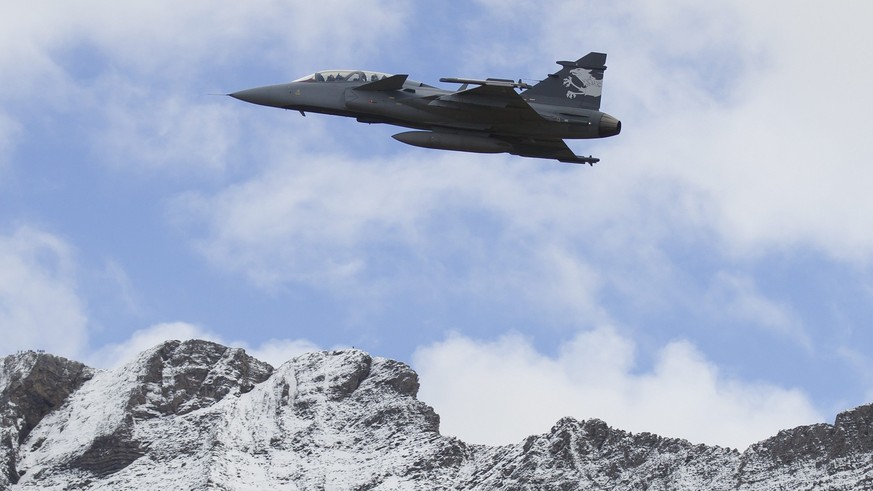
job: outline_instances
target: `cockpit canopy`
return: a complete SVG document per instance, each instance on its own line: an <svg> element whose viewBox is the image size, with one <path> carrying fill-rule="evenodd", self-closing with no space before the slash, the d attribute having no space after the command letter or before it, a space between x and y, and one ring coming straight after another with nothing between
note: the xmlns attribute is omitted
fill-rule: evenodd
<svg viewBox="0 0 873 491"><path fill-rule="evenodd" d="M325 70L294 80L293 82L361 82L370 82L379 80L392 76L389 74L378 72L355 70Z"/></svg>

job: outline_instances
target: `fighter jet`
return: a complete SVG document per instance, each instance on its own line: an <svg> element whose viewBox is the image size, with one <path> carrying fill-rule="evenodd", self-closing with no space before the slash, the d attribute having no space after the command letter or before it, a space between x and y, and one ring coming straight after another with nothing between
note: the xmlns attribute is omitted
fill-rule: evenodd
<svg viewBox="0 0 873 491"><path fill-rule="evenodd" d="M327 70L314 73L285 84L264 86L231 93L231 97L254 104L299 111L304 117L309 112L352 117L363 123L381 123L416 129L392 135L396 140L414 146L436 149L482 153L508 153L525 157L555 159L562 162L595 164L598 158L575 155L562 139L587 139L608 137L621 133L621 121L599 110L607 54L592 52L575 61L557 61L562 68L534 85L506 79L441 78L440 82L461 84L457 91L442 89L409 79L407 74L391 74L360 70Z"/></svg>

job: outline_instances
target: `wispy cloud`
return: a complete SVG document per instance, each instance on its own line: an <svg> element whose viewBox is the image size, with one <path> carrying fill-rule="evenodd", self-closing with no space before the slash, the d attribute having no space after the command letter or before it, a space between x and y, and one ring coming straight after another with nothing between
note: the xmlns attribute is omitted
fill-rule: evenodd
<svg viewBox="0 0 873 491"><path fill-rule="evenodd" d="M809 351L813 350L813 343L802 321L789 305L769 299L759 291L754 279L747 275L737 275L721 271L715 276L707 296L708 318L727 318L731 324L740 323L748 323L781 335L793 340Z"/></svg>
<svg viewBox="0 0 873 491"><path fill-rule="evenodd" d="M787 17L782 6L748 2L638 1L606 5L575 0L485 0L464 7L450 27L434 25L432 5L396 0L376 0L363 9L349 9L344 1L273 1L221 5L201 0L179 4L163 0L140 5L55 2L7 7L0 24L0 72L9 74L0 101L0 192L12 189L37 160L47 169L55 159L98 172L100 178L52 182L77 196L60 204L52 192L10 198L24 213L0 206L0 227L37 220L58 224L64 238L35 225L15 226L0 236L0 346L9 350L40 347L71 356L95 351L94 359L108 365L170 337L203 337L243 345L275 361L313 344L265 327L257 332L265 344L237 338L228 326L188 324L174 308L157 309L99 339L86 309L101 297L86 297L79 284L103 273L78 274L80 267L103 271L106 257L151 261L150 240L164 243L166 255L153 266L210 292L216 277L239 288L240 310L257 316L268 303L277 318L288 314L275 305L316 290L322 303L303 313L312 318L392 308L391 314L364 319L369 337L398 352L420 344L419 359L438 366L437 353L465 360L510 387L514 379L564 412L602 417L614 425L722 442L723 435L688 433L663 413L670 405L694 427L712 427L699 414L753 421L743 441L768 433L791 408L812 416L804 395L775 383L781 376L737 353L700 352L714 344L703 320L760 327L742 336L774 333L802 363L835 356L834 345L858 347L847 359L864 368L862 328L828 332L829 301L856 327L870 307L850 305L837 293L811 303L794 285L768 283L769 259L779 256L785 269L806 271L808 256L851 292L873 256L873 197L867 189L873 180L873 140L866 137L873 79L867 5L795 5ZM558 59L575 59L591 49L610 53L602 108L624 120L624 133L615 139L569 143L604 160L592 169L512 157L459 154L403 148L389 138L389 130L314 115L304 118L204 95L290 79L319 68L399 64L427 82L448 75L542 78ZM106 208L94 188L118 183L155 188L140 209L160 223L130 223L146 239L121 253L109 242L79 259L73 248L94 245L93 223L67 221L88 206ZM142 305L172 304L121 259L107 272ZM711 359L740 358L745 378L771 380L773 386L727 377ZM600 329L557 346L571 329L620 324L640 337ZM480 343L465 335L497 336L509 327L524 324L527 336ZM569 374L594 369L613 385L578 385ZM411 321L429 330L391 338L387 324ZM518 410L549 416L526 428L541 431L556 418L545 404ZM621 410L629 404L650 408L655 427ZM452 326L464 332L441 343L430 344ZM433 372L432 380L460 375L449 366ZM519 356L518 369L502 364L499 356ZM306 332L348 335L331 325ZM681 379L688 378L705 398L684 390ZM602 360L586 346L599 346L614 361ZM635 370L635 361L654 357L655 365ZM467 307L468 320L444 314ZM450 429L455 413L450 407L443 419ZM755 420L757 409L775 419ZM457 72L435 74L449 63ZM128 326L152 326L130 334Z"/></svg>
<svg viewBox="0 0 873 491"><path fill-rule="evenodd" d="M76 263L73 250L65 241L45 231L26 226L17 228L9 234L0 234L0 354L4 355L19 349L44 349L58 355L70 357L82 356L88 341L88 318L85 304L79 294L76 279Z"/></svg>
<svg viewBox="0 0 873 491"><path fill-rule="evenodd" d="M2 190L3 177L6 169L9 164L9 155L14 147L14 143L21 130L20 125L0 110L0 190Z"/></svg>
<svg viewBox="0 0 873 491"><path fill-rule="evenodd" d="M611 328L599 328L578 335L562 345L556 355L540 353L524 336L510 334L493 341L479 341L455 333L443 341L419 348L412 359L422 379L421 399L432 405L441 416L441 431L476 443L505 444L521 441L526 435L544 432L561 417L599 418L618 428L633 431L649 431L698 443L716 444L742 449L787 427L821 421L822 417L802 391L727 377L695 347L686 341L674 341L660 348L652 368L636 367L635 343Z"/></svg>
<svg viewBox="0 0 873 491"><path fill-rule="evenodd" d="M109 343L91 352L84 358L85 362L97 368L108 369L114 368L134 360L139 353L170 340L184 340L198 339L210 341L232 347L245 349L249 355L271 364L275 367L303 353L320 350L318 346L306 339L271 339L254 346L244 340L227 340L222 336L206 328L186 322L168 322L154 325L135 331L128 338L116 343Z"/></svg>

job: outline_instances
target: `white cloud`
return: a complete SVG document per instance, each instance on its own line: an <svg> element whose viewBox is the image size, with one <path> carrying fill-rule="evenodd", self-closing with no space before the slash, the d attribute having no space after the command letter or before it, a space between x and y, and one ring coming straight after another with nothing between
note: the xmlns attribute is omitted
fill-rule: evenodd
<svg viewBox="0 0 873 491"><path fill-rule="evenodd" d="M613 287L648 305L661 305L676 287L676 258L668 255L664 245L682 240L694 247L712 247L722 260L797 246L815 247L835 258L851 260L873 254L873 231L863 223L865 214L844 211L873 208L873 198L861 191L873 151L834 130L805 123L804 112L821 115L825 104L792 81L805 78L808 67L786 42L769 43L775 36L802 36L811 16L787 20L790 26L762 24L756 7L728 2L701 4L688 1L595 8L574 2L551 2L547 8L482 1L485 7L522 13L501 17L501 22L520 22L536 43L538 53L555 53L535 66L551 70L551 59L572 56L571 46L585 46L611 53L603 109L625 119L625 133L609 141L572 143L605 158L595 170L557 167L539 161L430 152L426 166L413 163L423 153L418 151L387 158L356 158L338 151L314 153L304 143L316 139L309 129L304 138L295 130L322 123L318 116L294 129L257 127L258 142L271 148L257 152L258 176L214 194L192 193L177 202L175 213L199 231L198 247L213 263L270 289L291 282L370 294L407 288L413 271L421 284L444 285L480 293L511 292L537 304L560 308L599 321L610 321L596 300L603 286ZM836 172L811 160L823 142L841 155L845 172ZM532 8L546 17L542 28L524 21ZM793 321L771 317L764 323L784 330ZM470 265L464 277L445 278L458 272L449 263ZM343 144L334 137L324 136L325 148ZM577 29L582 11L592 29ZM493 44L514 47L511 39L499 37ZM475 230L477 219L487 222L481 233Z"/></svg>
<svg viewBox="0 0 873 491"><path fill-rule="evenodd" d="M378 45L404 29L410 2L402 0L375 0L366 8L349 8L345 0L326 0L316 3L300 0L260 0L246 3L194 0L180 4L167 0L124 5L85 0L74 5L61 1L11 6L0 23L0 66L18 68L15 72L23 76L13 80L24 88L31 77L59 70L55 56L82 46L98 50L115 61L116 66L126 69L135 67L144 74L183 78L201 69L206 62L222 64L240 57L257 56L266 63L288 62L289 57L349 59L376 50Z"/></svg>
<svg viewBox="0 0 873 491"><path fill-rule="evenodd" d="M126 340L89 349L89 333L90 321L77 287L77 266L72 248L61 239L49 233L30 227L20 227L9 234L0 236L0 357L19 351L42 349L52 354L78 360L99 368L112 368L130 361L142 351L171 339L204 339L245 349L253 356L276 366L300 354L319 349L317 345L305 339L270 339L256 346L250 346L246 340L228 341L218 334L199 326L183 322L160 323L134 332ZM128 290L132 288L124 271L113 261L107 264L107 273L122 289L122 298L136 308Z"/></svg>
<svg viewBox="0 0 873 491"><path fill-rule="evenodd" d="M9 74L0 101L12 111L0 111L0 160L11 128L20 125L27 133L29 125L17 124L37 112L52 115L79 114L96 154L114 166L136 171L186 172L194 170L206 175L220 174L229 164L231 148L237 148L234 105L227 99L207 98L207 91L226 92L244 87L227 87L231 80L216 81L208 76L241 59L263 64L265 70L287 70L297 76L318 62L343 65L357 58L370 56L385 42L404 30L409 4L406 0L375 0L366 8L350 9L343 0L326 0L321 2L266 0L243 3L224 3L196 0L181 4L162 0L138 4L112 4L88 0L74 4L62 1L8 7L0 21L0 72Z"/></svg>
<svg viewBox="0 0 873 491"><path fill-rule="evenodd" d="M111 76L111 80L102 80L94 91L104 91L106 95L97 105L102 124L92 130L91 140L95 151L111 167L131 170L135 173L159 170L165 175L194 171L204 175L221 175L231 163L230 152L238 143L238 131L235 114L227 98L212 97L205 94L159 94L144 81L122 80Z"/></svg>
<svg viewBox="0 0 873 491"><path fill-rule="evenodd" d="M98 368L111 369L132 361L137 355L146 350L170 340L182 340L199 339L211 341L227 346L242 348L250 355L275 367L303 353L320 350L318 346L305 339L271 339L251 348L247 341L227 341L217 333L196 325L184 322L159 323L136 331L127 339L118 343L107 344L95 350L84 359L85 363Z"/></svg>
<svg viewBox="0 0 873 491"><path fill-rule="evenodd" d="M397 163L386 162L380 173L373 162L354 163L339 156L330 157L311 155L299 159L306 164L293 164L271 169L254 179L232 187L213 197L191 194L178 201L176 211L184 218L205 222L209 235L202 245L203 252L217 264L243 272L257 284L269 286L288 281L343 283L366 267L358 249L369 243L385 243L394 240L414 243L418 227L417 218L434 206L436 186L417 178L420 173L410 166L404 169Z"/></svg>
<svg viewBox="0 0 873 491"><path fill-rule="evenodd" d="M757 2L628 2L606 5L575 1L549 1L532 7L528 2L481 2L514 27L504 30L518 36L518 29L535 42L539 53L554 53L554 59L580 55L590 49L605 51L611 56L604 86L603 109L623 119L623 134L604 143L603 165L632 167L633 187L668 185L678 194L692 198L685 222L716 231L725 250L746 257L793 247L810 247L840 261L869 261L873 256L873 230L864 219L873 213L873 198L864 186L873 179L873 141L866 137L867 116L873 109L873 60L866 54L873 37L867 25L873 6L851 1L823 10L811 4L797 7L787 16L783 6ZM514 50L511 36L494 36L493 51ZM526 22L534 8L543 22ZM669 201L652 204L669 209L674 205ZM507 18L504 11L523 12Z"/></svg>
<svg viewBox="0 0 873 491"><path fill-rule="evenodd" d="M787 17L782 7L750 2L632 2L605 6L576 0L541 3L481 1L497 11L499 26L472 20L458 43L458 67L519 69L522 75L546 74L556 60L600 49L611 55L602 108L624 119L624 134L606 141L570 143L604 159L594 170L520 158L411 150L388 157L353 158L343 138L378 138L376 128L354 127L354 136L319 131L324 119L312 117L270 127L283 113L266 109L240 125L241 102L203 99L204 91L238 89L202 75L245 58L295 77L303 66L351 66L391 48L414 3L385 0L360 11L335 0L318 3L265 1L220 5L204 1L107 6L104 2L59 2L9 7L0 22L0 71L13 74L0 97L0 158L29 129L14 118L23 101L103 118L85 129L98 156L120 166L171 173L196 168L209 175L242 164L257 176L220 191L193 191L177 201L173 209L212 263L269 289L295 283L370 297L399 292L422 299L422 292L525 304L523 310L584 319L587 324L608 323L612 314L600 294L610 287L641 305L684 305L701 300L733 308L732 314L803 341L803 327L789 306L765 296L751 276L733 272L702 279L666 247L677 243L716 262L810 246L840 260L869 260L873 248L873 229L864 221L873 211L873 198L865 186L873 180L871 140L864 135L872 82L867 6L796 6ZM73 328L59 333L81 352L88 324L71 275L58 275L43 263L44 256L70 259L68 250L43 244L38 259L11 246L9 238L0 255L10 272L1 273L4 299L16 300L12 309L0 303L0 320L59 315ZM176 333L218 338L196 325L154 325L123 343L98 351L109 364ZM662 350L681 367L699 367L703 385L714 384L718 396L730 399L729 385L691 348L679 342ZM309 345L305 340L274 340L254 350L277 360ZM538 371L569 362L536 353L521 340L515 349ZM14 288L20 278L63 307L52 314L28 307L40 304L36 297ZM621 364L610 365L614 379L630 385L634 371ZM620 341L606 339L614 356L633 362ZM15 332L25 342L44 339L30 332ZM82 54L98 62L71 66ZM599 391L603 400L630 398Z"/></svg>
<svg viewBox="0 0 873 491"><path fill-rule="evenodd" d="M117 296L121 303L128 312L137 313L142 313L143 309L140 302L139 295L128 274L124 269L117 261L109 259L105 261L104 269L99 276L109 284L113 294Z"/></svg>
<svg viewBox="0 0 873 491"><path fill-rule="evenodd" d="M211 195L192 192L177 199L172 208L174 216L197 235L196 246L216 267L241 274L257 285L273 290L287 284L303 284L349 295L376 298L388 293L440 290L502 299L522 298L530 304L575 316L604 320L608 317L595 300L603 281L603 266L592 262L634 264L634 258L645 258L646 270L657 276L661 260L650 246L665 231L663 226L646 219L647 209L633 208L619 176L596 176L616 185L607 189L593 179L589 168L566 168L539 161L512 162L505 157L418 151L403 152L394 157L357 159L339 154L315 154L289 146L288 150L266 150L273 162L258 176ZM424 166L416 162L422 155L429 159ZM267 142L276 140L262 134ZM617 257L615 250L627 251Z"/></svg>
<svg viewBox="0 0 873 491"><path fill-rule="evenodd" d="M303 339L271 339L262 343L256 347L246 348L246 351L252 356L259 360L264 361L276 367L302 354L321 350L322 349L310 341ZM247 345L242 342L235 342L234 346Z"/></svg>
<svg viewBox="0 0 873 491"><path fill-rule="evenodd" d="M218 336L198 326L183 322L172 322L159 324L133 332L129 338L119 343L107 344L97 349L86 358L85 363L98 368L109 369L117 367L131 361L140 353L164 342L170 340L202 339L216 342L220 342Z"/></svg>
<svg viewBox="0 0 873 491"><path fill-rule="evenodd" d="M81 354L88 338L88 320L83 300L79 297L75 277L76 266L73 251L63 240L49 233L31 227L21 227L6 235L0 235L0 355L23 349L44 349L55 354L74 358Z"/></svg>
<svg viewBox="0 0 873 491"><path fill-rule="evenodd" d="M860 400L868 403L873 400L873 358L870 357L869 351L863 348L843 346L836 350L836 356L854 372L855 380L865 387L865 392ZM845 407L836 407L837 410L843 410ZM844 401L839 402L845 405Z"/></svg>
<svg viewBox="0 0 873 491"><path fill-rule="evenodd" d="M672 342L661 348L652 367L643 371L635 367L635 343L609 327L581 333L561 346L556 356L539 353L523 336L511 334L491 342L480 342L455 334L441 342L419 348L413 356L413 365L421 377L420 399L432 405L441 416L443 434L455 435L468 442L502 444L518 442L527 435L546 432L560 417L599 418L617 428L636 432L648 431L671 437L680 437L695 442L740 448L773 435L780 429L821 421L822 417L801 391L727 378L693 346L685 341Z"/></svg>
<svg viewBox="0 0 873 491"><path fill-rule="evenodd" d="M764 329L774 332L792 339L808 350L813 350L813 344L802 321L787 303L772 301L760 292L753 277L722 272L715 276L707 296L708 309L712 318L726 318L736 322L751 322Z"/></svg>
<svg viewBox="0 0 873 491"><path fill-rule="evenodd" d="M640 160L660 174L705 193L710 213L705 223L715 229L734 253L754 255L795 246L813 247L838 260L868 260L873 254L873 231L863 219L873 211L873 197L864 191L864 183L873 179L873 169L866 163L873 159L873 143L862 135L873 101L866 87L873 85L873 62L864 54L871 37L862 20L870 7L832 9L827 12L805 7L786 17L780 8L738 4L730 9L742 34L720 39L721 52L733 49L740 61L735 79L692 80L700 93L712 95L678 105L670 98L656 110L625 143L647 150L649 158L622 151L622 157ZM654 73L650 79L656 85L673 87L672 92L685 95L689 81L671 81L665 73ZM656 43L649 53L656 60L672 55ZM717 81L731 84L725 89L714 86ZM727 90L729 98L719 98L719 93ZM708 29L697 27L696 31L710 33ZM713 23L719 16L708 16Z"/></svg>

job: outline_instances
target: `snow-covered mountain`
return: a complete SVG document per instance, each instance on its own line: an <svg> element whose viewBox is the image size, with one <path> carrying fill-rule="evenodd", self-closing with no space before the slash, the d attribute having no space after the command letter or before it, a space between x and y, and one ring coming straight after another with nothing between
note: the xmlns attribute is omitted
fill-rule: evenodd
<svg viewBox="0 0 873 491"><path fill-rule="evenodd" d="M274 369L239 350L197 340L168 342L147 351L125 367L99 372L76 362L42 353L25 352L3 358L0 368L0 490L72 489L159 490L435 490L439 489L520 490L873 490L873 404L839 414L834 425L820 424L786 430L741 452L644 433L634 434L611 428L600 420L561 419L547 434L531 436L516 445L496 446L471 445L439 434L439 415L417 398L418 376L405 364L354 350L308 353Z"/></svg>

